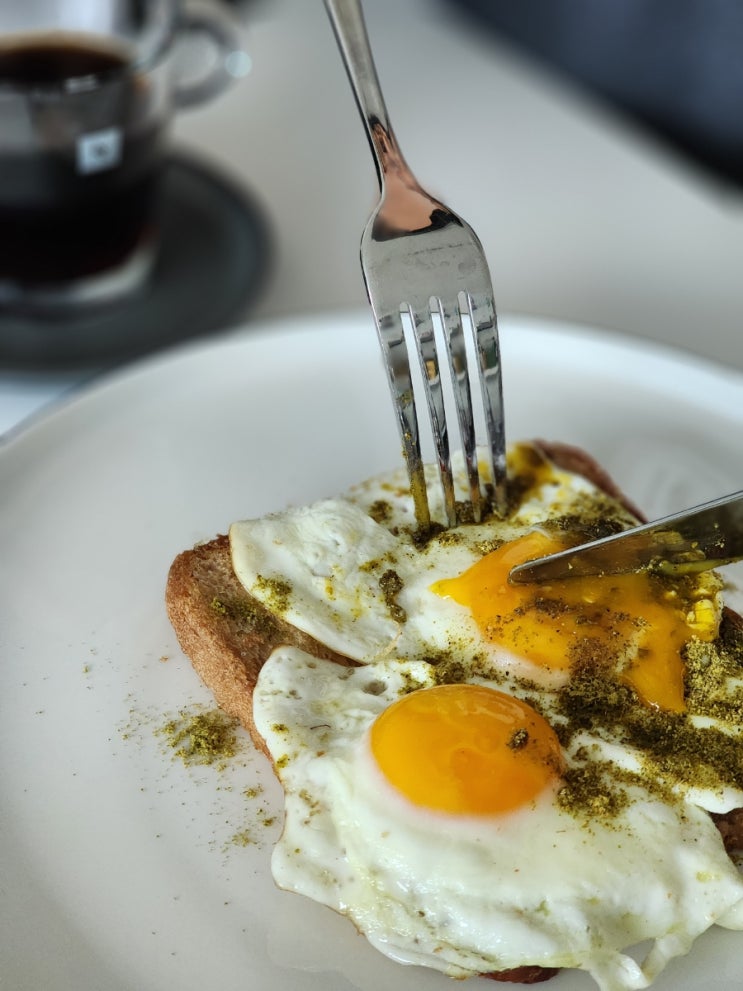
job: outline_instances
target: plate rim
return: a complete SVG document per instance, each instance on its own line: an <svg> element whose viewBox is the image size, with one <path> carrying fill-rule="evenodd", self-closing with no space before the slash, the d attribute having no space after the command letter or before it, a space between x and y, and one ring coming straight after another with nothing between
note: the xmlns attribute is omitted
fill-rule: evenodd
<svg viewBox="0 0 743 991"><path fill-rule="evenodd" d="M308 333L335 334L349 324L361 326L362 321L367 322L370 339L374 334L373 318L367 309L356 307L334 311L269 317L241 322L211 337L186 340L154 353L142 356L71 385L39 409L26 416L0 436L0 455L59 416L99 397L149 375L156 375L203 356L264 345L278 338L305 337ZM556 334L574 342L581 341L626 354L632 351L661 364L669 363L701 377L711 378L730 387L743 387L743 369L728 366L716 358L699 354L687 348L585 323L516 312L499 316L498 320L502 341L508 336L525 332L546 336ZM505 387L508 381L508 369L505 363L503 371Z"/></svg>

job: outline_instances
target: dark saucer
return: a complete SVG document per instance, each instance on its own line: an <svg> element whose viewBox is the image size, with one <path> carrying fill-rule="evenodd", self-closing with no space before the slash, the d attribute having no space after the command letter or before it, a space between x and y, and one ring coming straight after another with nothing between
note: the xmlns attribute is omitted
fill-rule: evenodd
<svg viewBox="0 0 743 991"><path fill-rule="evenodd" d="M270 264L271 240L266 217L246 192L207 167L179 155L173 156L166 167L161 206L161 241L154 269L145 287L124 301L64 318L44 318L0 310L0 369L55 370L78 368L105 368L187 339L223 329L242 318L251 302L258 296L266 280Z"/></svg>

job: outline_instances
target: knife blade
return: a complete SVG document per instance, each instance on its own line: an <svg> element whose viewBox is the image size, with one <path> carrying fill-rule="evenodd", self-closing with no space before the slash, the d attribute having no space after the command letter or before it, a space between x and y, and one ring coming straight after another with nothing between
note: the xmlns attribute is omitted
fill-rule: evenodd
<svg viewBox="0 0 743 991"><path fill-rule="evenodd" d="M631 529L515 566L509 574L509 581L516 583L543 583L575 577L621 574L647 569L666 574L691 574L723 566L743 558L743 490Z"/></svg>

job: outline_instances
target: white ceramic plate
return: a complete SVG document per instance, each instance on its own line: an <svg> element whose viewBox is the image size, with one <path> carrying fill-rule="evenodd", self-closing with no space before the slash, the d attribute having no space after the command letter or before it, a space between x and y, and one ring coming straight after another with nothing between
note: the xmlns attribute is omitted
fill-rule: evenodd
<svg viewBox="0 0 743 991"><path fill-rule="evenodd" d="M0 912L0 984L10 989L244 990L449 989L454 985L438 974L392 964L370 949L345 920L296 896L275 891L269 876L270 846L279 826L258 826L261 808L279 812L279 792L265 763L246 746L226 770L188 768L172 760L157 729L178 709L211 702L179 651L162 606L168 564L178 551L225 529L231 520L327 495L399 461L399 447L373 327L365 314L297 321L178 351L111 377L32 424L0 448ZM591 450L651 516L743 487L743 377L682 355L603 335L523 320L505 320L501 329L510 438L538 436L572 441ZM657 981L657 991L738 991L743 967L743 935L711 932ZM593 988L586 975L564 973L549 985L552 991ZM249 828L258 842L239 847L232 837ZM258 782L266 789L258 800L243 793ZM475 979L467 987L493 988Z"/></svg>

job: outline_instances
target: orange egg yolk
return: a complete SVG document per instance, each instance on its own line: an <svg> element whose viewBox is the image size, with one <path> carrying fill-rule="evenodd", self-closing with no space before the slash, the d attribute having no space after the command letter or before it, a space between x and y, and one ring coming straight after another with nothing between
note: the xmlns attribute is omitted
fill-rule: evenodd
<svg viewBox="0 0 743 991"><path fill-rule="evenodd" d="M563 768L562 753L555 733L546 721L532 708L519 700L487 687L468 684L452 684L416 691L399 699L376 719L371 730L371 749L378 766L389 782L413 803L438 812L476 816L506 813L533 801L549 783L559 778Z"/></svg>
<svg viewBox="0 0 743 991"><path fill-rule="evenodd" d="M437 582L432 590L469 608L485 639L551 671L568 671L576 664L607 661L647 704L670 711L684 710L684 666L680 651L694 635L711 641L717 633L714 624L701 630L694 623L693 606L670 585L644 572L625 575L575 578L543 585L510 584L507 578L513 565L566 548L563 543L542 533L532 532L486 555L458 577Z"/></svg>

